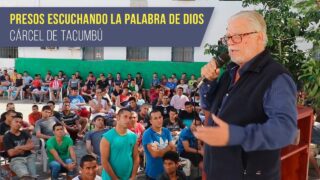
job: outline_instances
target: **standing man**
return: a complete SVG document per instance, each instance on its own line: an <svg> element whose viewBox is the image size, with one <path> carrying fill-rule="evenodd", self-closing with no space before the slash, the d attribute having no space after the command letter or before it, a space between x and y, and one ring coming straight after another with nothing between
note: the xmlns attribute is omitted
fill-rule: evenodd
<svg viewBox="0 0 320 180"><path fill-rule="evenodd" d="M142 142L146 156L146 174L149 179L156 179L160 174L164 172L163 166L163 162L162 158L165 153L169 151L175 151L175 146L173 143L171 133L168 129L162 127L163 125L163 118L161 112L158 110L153 110L150 114L150 119L151 127L146 130L143 135Z"/></svg>
<svg viewBox="0 0 320 180"><path fill-rule="evenodd" d="M87 153L95 157L99 166L99 170L98 172L100 176L101 174L101 162L100 143L102 138L104 133L105 133L109 130L105 125L106 120L103 116L99 115L93 119L94 128L93 130L88 132L85 136L86 146Z"/></svg>
<svg viewBox="0 0 320 180"><path fill-rule="evenodd" d="M227 67L226 71L219 80L216 80L219 74L219 70L214 61L210 62L201 69L201 74L211 82L209 93L205 93L207 84L201 85L202 106L211 113L208 123L208 127L197 127L196 132L194 134L197 138L205 142L204 166L207 177L211 179L224 179L228 180L249 179L254 179L273 180L280 179L280 149L292 143L296 135L297 125L296 92L296 86L287 70L273 60L269 51L265 48L267 43L266 24L262 15L254 11L242 11L231 17L228 22L227 33L223 40L228 47L229 52L232 62Z"/></svg>
<svg viewBox="0 0 320 180"><path fill-rule="evenodd" d="M100 148L101 158L103 169L102 176L103 180L126 179L134 180L136 175L139 164L139 158L137 141L137 137L132 131L128 130L131 114L127 109L120 109L116 117L117 121L116 127L110 130L104 134L100 144Z"/></svg>

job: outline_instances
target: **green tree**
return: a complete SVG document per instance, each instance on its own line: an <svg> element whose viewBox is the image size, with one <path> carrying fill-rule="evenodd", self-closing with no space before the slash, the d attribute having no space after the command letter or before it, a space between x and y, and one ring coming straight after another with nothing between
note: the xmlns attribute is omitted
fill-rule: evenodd
<svg viewBox="0 0 320 180"><path fill-rule="evenodd" d="M267 47L271 50L272 56L285 66L292 74L295 80L303 85L302 89L306 95L306 99L311 102L311 106L315 109L318 115L316 119L320 120L320 62L315 60L314 55L314 50L319 50L320 38L319 28L320 20L320 3L315 0L304 0L299 2L292 0L273 1L261 0L243 0L243 7L247 7L250 5L261 5L264 7L260 11L265 18L267 25L268 43ZM314 46L310 51L304 52L298 49L296 45L296 40L299 36L303 38Z"/></svg>

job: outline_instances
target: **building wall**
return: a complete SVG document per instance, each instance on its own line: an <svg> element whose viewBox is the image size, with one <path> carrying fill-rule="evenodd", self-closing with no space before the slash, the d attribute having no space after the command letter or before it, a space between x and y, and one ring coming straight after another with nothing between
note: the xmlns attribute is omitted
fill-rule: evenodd
<svg viewBox="0 0 320 180"><path fill-rule="evenodd" d="M14 69L15 65L15 59L13 58L0 58L0 70L7 69Z"/></svg>
<svg viewBox="0 0 320 180"><path fill-rule="evenodd" d="M150 87L152 75L156 71L159 75L160 78L162 74L166 74L168 78L172 73L176 73L179 78L182 73L186 72L189 79L191 74L195 74L198 78L200 75L200 68L205 64L201 62L190 63L161 61L143 62L134 62L114 60L102 61L82 61L74 59L65 59L23 58L17 58L15 66L18 72L28 71L30 75L41 74L43 78L49 69L55 76L60 70L65 72L69 77L78 70L84 79L91 70L97 76L101 73L112 73L114 77L117 72L121 72L122 78L126 78L127 74L130 73L135 76L137 72L141 72L145 82L145 87L148 88Z"/></svg>
<svg viewBox="0 0 320 180"><path fill-rule="evenodd" d="M146 4L146 0L104 0L60 0L2 0L0 3L0 7L75 7L122 7L139 6L140 1L142 5L140 6L157 7L214 7L214 11L200 47L195 47L194 56L194 62L206 62L211 58L210 55L204 55L204 47L205 43L214 44L218 41L218 39L224 35L227 23L227 19L233 14L243 9L241 5L241 1L230 1L208 0L183 1L163 0L148 0ZM19 57L32 58L54 58L77 59L82 59L82 54L81 50L76 48L60 47L59 50L41 50L40 48L32 47L19 47ZM166 61L171 61L171 47L150 47L149 52L149 60ZM126 60L126 47L104 47L104 59L108 60L112 60L116 59L121 60Z"/></svg>

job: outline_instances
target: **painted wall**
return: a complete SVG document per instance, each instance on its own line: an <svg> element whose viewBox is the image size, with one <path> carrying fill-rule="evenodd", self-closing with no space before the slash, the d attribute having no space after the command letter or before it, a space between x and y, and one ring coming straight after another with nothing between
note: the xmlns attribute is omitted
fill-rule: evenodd
<svg viewBox="0 0 320 180"><path fill-rule="evenodd" d="M168 76L173 75L171 74L176 72L178 79L182 73L186 72L189 78L191 74L195 74L198 78L200 74L200 69L205 63L201 62L189 63L174 62L166 61L136 62L114 60L100 61L83 61L72 59L53 59L31 58L16 58L15 66L18 72L28 71L31 76L40 73L43 78L49 69L54 75L58 73L58 71L62 70L69 76L79 70L83 78L85 78L91 70L95 75L99 75L99 73L105 73L106 76L108 72L111 73L115 76L116 72L120 72L123 78L126 78L128 73L131 73L134 77L137 72L141 72L142 76L144 77L145 83L145 87L148 88L150 87L152 75L156 71L158 74L160 78L162 74L166 74Z"/></svg>
<svg viewBox="0 0 320 180"><path fill-rule="evenodd" d="M147 6L150 7L215 7L214 11L200 47L196 47L194 53L194 62L206 62L212 57L203 54L204 50L204 45L207 43L213 44L217 42L219 38L224 35L227 22L227 19L233 14L243 9L241 5L241 1L230 1L208 0L182 1L172 0L147 0ZM114 0L90 0L92 1L84 0L34 0L0 0L0 7L34 7L129 7L143 0L120 0L122 1ZM53 58L76 59L82 59L82 51L68 48L60 48L56 51L48 50L42 50L39 48L33 48L19 47L19 57L26 58ZM149 57L150 61L154 60L161 61L171 61L171 47L149 47ZM105 47L104 52L104 59L109 60L126 60L126 47Z"/></svg>
<svg viewBox="0 0 320 180"><path fill-rule="evenodd" d="M0 68L1 70L6 69L14 69L15 65L15 59L13 58L0 58Z"/></svg>
<svg viewBox="0 0 320 180"><path fill-rule="evenodd" d="M57 50L46 50L42 49L39 47L18 47L18 57L22 57L39 58L53 58L72 59L82 59L82 51L80 47L59 47L59 49Z"/></svg>

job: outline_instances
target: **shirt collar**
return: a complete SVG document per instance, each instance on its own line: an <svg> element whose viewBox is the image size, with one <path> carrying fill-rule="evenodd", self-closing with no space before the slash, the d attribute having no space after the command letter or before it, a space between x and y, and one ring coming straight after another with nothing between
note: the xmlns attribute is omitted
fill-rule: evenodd
<svg viewBox="0 0 320 180"><path fill-rule="evenodd" d="M265 49L265 50L258 54L246 63L239 71L239 75L242 76L245 72L250 71L256 72L260 72L261 68L265 63L264 62L260 62L262 57L266 56L269 52L269 51ZM233 62L231 62L231 63L227 65L227 70L232 74L239 68L239 67L240 66Z"/></svg>

